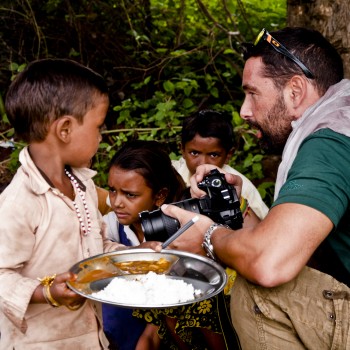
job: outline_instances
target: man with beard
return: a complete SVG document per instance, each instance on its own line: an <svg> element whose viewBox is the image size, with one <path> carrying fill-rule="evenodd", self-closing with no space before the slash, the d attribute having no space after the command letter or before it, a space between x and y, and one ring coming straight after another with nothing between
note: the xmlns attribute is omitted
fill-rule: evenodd
<svg viewBox="0 0 350 350"><path fill-rule="evenodd" d="M257 225L235 231L214 223L207 217L203 216L187 231L174 242L171 248L188 250L191 246L193 252L212 255L224 265L235 269L240 274L233 287L231 298L231 311L232 321L244 349L350 349L350 152L350 81L343 78L343 65L340 57L334 48L319 32L302 28L286 28L272 33L262 30L254 44L245 45L245 65L243 75L244 102L241 108L241 117L258 130L262 146L274 150L283 149L282 161L278 170L275 192L275 200L267 216ZM161 208L165 213L176 218L183 224L196 215L174 206L168 205ZM196 185L213 166L200 166L191 180L192 194L198 197L203 194ZM240 180L232 175L226 174L227 181L235 185L239 192Z"/></svg>

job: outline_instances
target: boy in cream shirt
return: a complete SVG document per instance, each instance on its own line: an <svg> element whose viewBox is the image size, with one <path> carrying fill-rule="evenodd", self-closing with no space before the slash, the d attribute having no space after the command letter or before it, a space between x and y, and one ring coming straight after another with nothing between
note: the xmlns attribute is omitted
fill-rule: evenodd
<svg viewBox="0 0 350 350"><path fill-rule="evenodd" d="M172 164L182 177L188 186L190 185L190 177L194 174L197 167L203 164L210 164L215 165L221 168L225 171L241 177L243 181L242 195L248 202L250 207L260 219L264 218L268 212L268 208L262 199L257 189L248 178L233 168L226 164L232 155L233 149L233 129L232 124L228 117L221 113L210 110L203 110L198 113L185 119L183 123L181 141L182 157L178 160L173 160Z"/></svg>

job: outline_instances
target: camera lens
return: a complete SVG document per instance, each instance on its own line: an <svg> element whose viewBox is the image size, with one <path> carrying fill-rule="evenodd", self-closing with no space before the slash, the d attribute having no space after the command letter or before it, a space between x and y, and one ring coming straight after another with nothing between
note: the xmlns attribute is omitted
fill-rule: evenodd
<svg viewBox="0 0 350 350"><path fill-rule="evenodd" d="M160 209L159 209L152 212L144 211L139 214L141 221L142 229L144 233L146 241L159 241L163 242L164 241L178 230L180 226L179 222L174 218L164 214Z"/></svg>

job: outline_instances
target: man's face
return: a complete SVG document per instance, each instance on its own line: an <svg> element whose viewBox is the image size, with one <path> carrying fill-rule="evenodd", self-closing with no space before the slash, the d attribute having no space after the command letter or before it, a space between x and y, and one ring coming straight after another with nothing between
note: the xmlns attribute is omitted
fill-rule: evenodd
<svg viewBox="0 0 350 350"><path fill-rule="evenodd" d="M260 58L252 57L246 61L243 73L243 80L242 84L245 94L245 98L240 113L242 118L246 120L249 124L258 130L258 137L262 148L271 152L281 152L292 130L291 123L295 118L287 108L283 90L279 90L273 83L272 79L263 77L262 72L263 63Z"/></svg>

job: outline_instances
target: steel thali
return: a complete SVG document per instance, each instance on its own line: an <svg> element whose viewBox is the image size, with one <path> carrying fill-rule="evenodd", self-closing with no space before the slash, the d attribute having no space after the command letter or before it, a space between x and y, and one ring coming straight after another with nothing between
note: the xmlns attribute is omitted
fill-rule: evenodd
<svg viewBox="0 0 350 350"><path fill-rule="evenodd" d="M68 286L77 293L89 299L100 302L128 308L159 308L174 307L189 304L210 298L221 292L225 286L227 279L226 273L222 266L210 259L202 256L186 252L174 250L164 250L160 252L156 252L150 249L131 249L101 254L81 261L74 265L70 270L77 275L76 281L68 282ZM171 304L160 304L149 305L114 302L96 297L94 293L102 290L115 278L120 278L129 280L148 273L149 271L153 271L159 274L164 274L167 279L179 279L189 284L192 284L194 288L200 290L200 293L195 295L192 300Z"/></svg>

